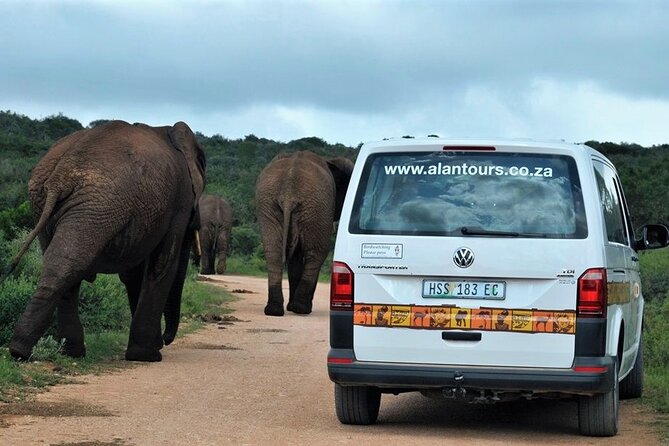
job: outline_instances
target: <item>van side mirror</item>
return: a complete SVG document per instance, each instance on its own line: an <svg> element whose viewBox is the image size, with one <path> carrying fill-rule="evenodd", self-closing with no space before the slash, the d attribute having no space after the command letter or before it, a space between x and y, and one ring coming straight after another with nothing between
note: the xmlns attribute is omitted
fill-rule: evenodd
<svg viewBox="0 0 669 446"><path fill-rule="evenodd" d="M647 224L642 227L642 239L635 242L635 247L637 251L643 250L663 248L669 245L669 230L666 226L657 224Z"/></svg>

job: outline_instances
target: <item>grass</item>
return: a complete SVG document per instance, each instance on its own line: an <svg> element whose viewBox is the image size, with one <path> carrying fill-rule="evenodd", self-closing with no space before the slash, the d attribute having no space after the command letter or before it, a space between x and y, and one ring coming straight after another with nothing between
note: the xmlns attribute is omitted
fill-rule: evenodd
<svg viewBox="0 0 669 446"><path fill-rule="evenodd" d="M230 274L251 276L256 277L266 277L267 273L266 264L264 259L257 256L246 256L234 255L228 257L226 264L226 273ZM331 252L321 268L318 281L329 283L330 279L332 258L332 254ZM287 272L284 272L284 277L287 278Z"/></svg>
<svg viewBox="0 0 669 446"><path fill-rule="evenodd" d="M265 260L257 256L247 256L236 255L227 257L226 266L226 273L238 275L245 275L257 277L266 276L267 272L265 262Z"/></svg>
<svg viewBox="0 0 669 446"><path fill-rule="evenodd" d="M6 348L0 348L0 401L7 402L26 400L47 386L65 382L78 375L95 373L132 366L132 363L123 360L128 337L128 329L122 329L86 334L85 340L87 351L86 358L71 358L60 354L60 343L50 336L43 337L35 347L30 362L14 362ZM200 329L204 324L200 321L211 315L221 315L231 312L224 305L235 298L222 288L201 282L196 282L196 272L190 272L184 287L182 303L182 321L178 336L181 337Z"/></svg>
<svg viewBox="0 0 669 446"><path fill-rule="evenodd" d="M669 371L664 368L655 367L645 370L644 394L643 398L644 402L648 404L660 413L669 414Z"/></svg>

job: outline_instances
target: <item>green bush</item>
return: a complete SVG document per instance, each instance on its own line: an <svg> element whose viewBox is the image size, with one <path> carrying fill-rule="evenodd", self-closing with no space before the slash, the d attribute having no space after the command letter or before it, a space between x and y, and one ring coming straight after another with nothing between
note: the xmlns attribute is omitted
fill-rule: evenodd
<svg viewBox="0 0 669 446"><path fill-rule="evenodd" d="M647 301L644 312L644 359L649 368L667 368L669 365L669 300L666 295L664 300Z"/></svg>
<svg viewBox="0 0 669 446"><path fill-rule="evenodd" d="M56 340L53 336L49 335L41 338L33 348L31 359L38 361L57 361L61 355L62 349L64 345L64 339L60 340Z"/></svg>
<svg viewBox="0 0 669 446"><path fill-rule="evenodd" d="M663 249L641 252L640 259L640 268L644 299L648 302L659 300L663 300L669 292L669 248Z"/></svg>
<svg viewBox="0 0 669 446"><path fill-rule="evenodd" d="M29 300L34 292L37 282L35 277L30 277L25 275L21 275L17 277L11 277L4 281L0 282L0 345L5 345L12 336L15 323L23 312Z"/></svg>
<svg viewBox="0 0 669 446"><path fill-rule="evenodd" d="M266 275L267 271L265 259L256 254L255 254L250 256L245 256L235 255L228 257L227 264L226 273L233 274L238 274L256 276L261 276Z"/></svg>
<svg viewBox="0 0 669 446"><path fill-rule="evenodd" d="M131 318L126 289L117 275L109 275L99 274L94 283L83 282L80 291L80 306L79 311L81 322L87 332L98 333L110 330L126 330L130 327Z"/></svg>
<svg viewBox="0 0 669 446"><path fill-rule="evenodd" d="M32 228L32 211L29 202L26 201L14 208L10 208L0 211L0 230L4 232L7 238L11 239L15 237L20 230L24 228Z"/></svg>
<svg viewBox="0 0 669 446"><path fill-rule="evenodd" d="M254 254L258 246L261 246L260 233L250 225L241 226L233 227L231 233L231 254L234 255L249 256Z"/></svg>

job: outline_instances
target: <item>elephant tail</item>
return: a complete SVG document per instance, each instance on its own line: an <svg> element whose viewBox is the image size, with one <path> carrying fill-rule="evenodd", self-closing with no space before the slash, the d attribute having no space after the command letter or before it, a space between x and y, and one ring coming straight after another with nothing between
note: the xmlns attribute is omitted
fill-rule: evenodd
<svg viewBox="0 0 669 446"><path fill-rule="evenodd" d="M292 215L295 205L292 201L288 200L283 204L283 222L282 245L282 264L285 265L287 257L292 257L293 252L287 253L287 251L289 244L290 227ZM292 243L291 246L295 246Z"/></svg>
<svg viewBox="0 0 669 446"><path fill-rule="evenodd" d="M26 240L19 251L14 257L9 265L2 274L0 278L0 283L7 278L14 270L34 240L45 227L52 213L59 198L60 194L60 190L49 190L48 192L43 210L39 220L34 229L28 235Z"/></svg>

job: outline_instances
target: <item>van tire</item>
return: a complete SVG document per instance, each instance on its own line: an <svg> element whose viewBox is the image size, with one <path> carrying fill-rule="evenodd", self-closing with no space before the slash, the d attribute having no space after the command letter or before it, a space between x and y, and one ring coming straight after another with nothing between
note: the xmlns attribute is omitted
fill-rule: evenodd
<svg viewBox="0 0 669 446"><path fill-rule="evenodd" d="M343 386L339 384L335 384L335 395L336 413L339 420L342 424L365 425L369 425L373 424L377 421L380 406L381 394L380 390L376 387L364 386Z"/></svg>
<svg viewBox="0 0 669 446"><path fill-rule="evenodd" d="M613 436L617 434L618 429L620 405L619 400L618 365L616 360L615 368L614 387L609 392L587 396L578 396L579 430L581 435L602 437Z"/></svg>
<svg viewBox="0 0 669 446"><path fill-rule="evenodd" d="M627 399L638 398L642 396L644 383L644 372L643 349L643 338L642 338L638 349L634 367L632 369L626 377L620 382L620 399Z"/></svg>

